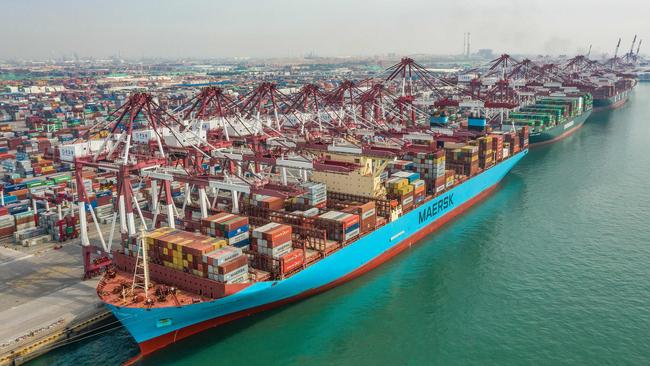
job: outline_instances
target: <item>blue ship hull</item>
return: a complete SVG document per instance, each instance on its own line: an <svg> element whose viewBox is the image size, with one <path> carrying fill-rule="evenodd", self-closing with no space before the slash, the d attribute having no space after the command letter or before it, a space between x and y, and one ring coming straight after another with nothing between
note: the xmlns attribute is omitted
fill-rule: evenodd
<svg viewBox="0 0 650 366"><path fill-rule="evenodd" d="M142 354L148 354L178 340L220 324L321 292L353 278L377 266L410 246L479 200L492 190L497 184L529 151L525 150L506 160L425 203L408 213L333 253L287 279L256 283L232 295L211 301L174 307L153 308L149 309L107 305L140 345Z"/></svg>

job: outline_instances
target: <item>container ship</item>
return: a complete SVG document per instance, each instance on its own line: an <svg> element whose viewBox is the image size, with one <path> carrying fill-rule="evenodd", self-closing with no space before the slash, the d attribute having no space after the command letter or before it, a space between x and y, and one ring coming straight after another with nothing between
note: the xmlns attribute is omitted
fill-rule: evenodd
<svg viewBox="0 0 650 366"><path fill-rule="evenodd" d="M538 98L534 104L519 108L518 110L509 114L509 119L506 124L509 123L519 126L526 126L530 127L530 147L539 146L557 141L569 135L581 127L591 114L593 109L593 102L591 94L586 93L581 95L571 96L551 96Z"/></svg>
<svg viewBox="0 0 650 366"><path fill-rule="evenodd" d="M201 218L199 227L193 232L160 225L126 241L112 254L115 267L104 274L97 287L98 296L125 327L139 345L143 356L204 330L325 291L352 279L378 266L414 244L489 194L505 176L528 152L529 126L521 126L508 131L494 132L456 131L452 134L430 134L401 147L389 142L360 145L312 141L301 142L299 148L314 157L312 175L300 184L300 193L279 197L255 193L244 194L242 205ZM192 193L173 182L167 192L180 199Z"/></svg>
<svg viewBox="0 0 650 366"><path fill-rule="evenodd" d="M600 111L619 108L626 103L632 90L637 85L637 80L633 77L618 77L612 74L613 75L605 75L605 78L598 78L596 82L600 85L593 91L593 103L594 111Z"/></svg>

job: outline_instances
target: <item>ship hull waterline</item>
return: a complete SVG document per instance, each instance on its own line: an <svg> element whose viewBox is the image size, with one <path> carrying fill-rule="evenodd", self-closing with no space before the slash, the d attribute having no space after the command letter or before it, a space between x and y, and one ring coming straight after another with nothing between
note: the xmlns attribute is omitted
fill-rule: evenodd
<svg viewBox="0 0 650 366"><path fill-rule="evenodd" d="M116 306L111 304L105 304L130 333L139 345L141 353L129 362L130 363L178 341L208 329L257 313L303 299L328 290L353 279L375 268L411 246L475 204L491 193L503 178L529 151L525 150L425 203L416 209L361 238L357 241L324 258L285 280L256 283L239 292L224 298L202 303L173 307L154 308L148 309ZM161 326L161 319L165 325Z"/></svg>
<svg viewBox="0 0 650 366"><path fill-rule="evenodd" d="M573 119L573 120L537 134L531 134L529 137L529 142L530 148L534 148L546 145L563 139L574 133L583 126L585 122L591 114L593 110L590 110Z"/></svg>

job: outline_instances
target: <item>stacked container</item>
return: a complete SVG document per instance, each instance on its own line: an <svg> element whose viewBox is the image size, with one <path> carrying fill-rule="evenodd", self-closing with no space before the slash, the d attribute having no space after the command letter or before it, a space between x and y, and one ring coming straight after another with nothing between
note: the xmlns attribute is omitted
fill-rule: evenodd
<svg viewBox="0 0 650 366"><path fill-rule="evenodd" d="M263 226L256 228L252 233L251 249L263 255L277 259L288 253L292 250L292 226L275 223L270 223Z"/></svg>
<svg viewBox="0 0 650 366"><path fill-rule="evenodd" d="M530 129L527 127L522 127L518 132L520 150L524 149L528 146L529 142L529 133Z"/></svg>
<svg viewBox="0 0 650 366"><path fill-rule="evenodd" d="M346 212L353 213L359 216L360 224L360 233L366 233L371 231L375 229L377 221L376 208L375 201L369 201L369 202L362 204L350 207L345 210Z"/></svg>
<svg viewBox="0 0 650 366"><path fill-rule="evenodd" d="M452 187L455 183L455 171L453 170L446 170L445 175L445 183L446 189L448 189Z"/></svg>
<svg viewBox="0 0 650 366"><path fill-rule="evenodd" d="M494 151L494 155L496 162L502 161L504 159L503 152L504 148L503 143L504 143L504 139L503 135L499 134L493 134L495 135L491 135L492 139L492 150Z"/></svg>
<svg viewBox="0 0 650 366"><path fill-rule="evenodd" d="M386 183L387 190L390 197L397 199L402 206L403 211L410 210L413 206L414 186L410 184L408 179L399 176L395 176L388 179ZM417 178L412 180L415 181Z"/></svg>
<svg viewBox="0 0 650 366"><path fill-rule="evenodd" d="M520 150L520 141L519 136L516 132L512 131L504 134L504 149L505 147L505 143L507 143L509 151L507 155L511 156L519 152Z"/></svg>
<svg viewBox="0 0 650 366"><path fill-rule="evenodd" d="M433 187L436 179L445 175L445 151L441 149L431 153L416 153L413 159L413 164L414 170L420 174L421 178L430 183L429 185Z"/></svg>
<svg viewBox="0 0 650 366"><path fill-rule="evenodd" d="M240 216L229 213L219 213L212 216L202 219L200 225L200 230L202 234L217 238L222 238L226 240L228 244L240 248L248 248L250 242L249 237L249 224L248 217Z"/></svg>
<svg viewBox="0 0 650 366"><path fill-rule="evenodd" d="M298 204L305 205L312 207L325 207L327 200L327 189L325 183L311 182L307 182L302 184L301 183L301 187L306 190L306 193L296 198L296 201Z"/></svg>
<svg viewBox="0 0 650 366"><path fill-rule="evenodd" d="M248 282L248 260L247 256L243 255L241 249L230 246L224 247L203 255L203 264L207 266L208 278L220 282L231 284Z"/></svg>
<svg viewBox="0 0 650 366"><path fill-rule="evenodd" d="M483 169L491 168L494 164L494 156L492 146L492 136L488 135L489 136L482 136L478 138L472 142L473 145L478 146L478 156L479 166Z"/></svg>
<svg viewBox="0 0 650 366"><path fill-rule="evenodd" d="M320 224L326 231L328 239L343 242L353 239L359 235L360 231L360 227L359 216L356 214L337 211L329 211L319 216L319 218L335 223L334 225Z"/></svg>
<svg viewBox="0 0 650 366"><path fill-rule="evenodd" d="M166 267L190 273L200 277L208 277L208 267L203 262L203 256L215 250L226 246L226 241L217 239L194 233L168 228L159 228L147 234L145 238L145 243L147 246L150 261L154 263L160 263ZM125 250L125 254L132 256L137 256L137 244L131 244Z"/></svg>
<svg viewBox="0 0 650 366"><path fill-rule="evenodd" d="M393 160L395 161L390 161L388 165L388 169L390 173L394 173L398 171L411 170L413 170L414 166L414 162L407 160Z"/></svg>
<svg viewBox="0 0 650 366"><path fill-rule="evenodd" d="M4 208L4 212L0 219L0 238L4 238L7 237L12 236L15 231L15 222L13 216L8 214L6 209Z"/></svg>
<svg viewBox="0 0 650 366"><path fill-rule="evenodd" d="M420 179L419 179L412 182L411 185L413 185L414 189L413 194L414 200L414 204L419 204L423 201L426 196L426 184L424 180Z"/></svg>
<svg viewBox="0 0 650 366"><path fill-rule="evenodd" d="M407 180L410 185L413 182L420 179L420 174L416 172L406 171L400 171L393 173L390 178L396 177L408 179Z"/></svg>
<svg viewBox="0 0 650 366"><path fill-rule="evenodd" d="M290 252L284 255L280 259L280 272L283 276L287 274L303 267L304 261L304 253L302 249L295 249Z"/></svg>
<svg viewBox="0 0 650 366"><path fill-rule="evenodd" d="M454 171L458 174L468 176L472 176L478 173L479 165L479 149L477 146L465 145L459 148L446 148L446 164L449 169Z"/></svg>
<svg viewBox="0 0 650 366"><path fill-rule="evenodd" d="M254 206L266 209L273 210L282 210L284 207L284 199L277 197L270 196L258 194L252 194L249 198L249 203Z"/></svg>

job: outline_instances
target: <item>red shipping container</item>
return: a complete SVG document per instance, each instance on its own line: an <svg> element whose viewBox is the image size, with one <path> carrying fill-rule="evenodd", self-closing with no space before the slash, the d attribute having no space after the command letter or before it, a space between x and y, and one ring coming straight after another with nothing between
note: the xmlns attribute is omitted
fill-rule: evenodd
<svg viewBox="0 0 650 366"><path fill-rule="evenodd" d="M13 234L15 231L15 226L10 226L12 227L0 228L0 237L5 237L13 235Z"/></svg>
<svg viewBox="0 0 650 366"><path fill-rule="evenodd" d="M231 272L248 264L248 258L246 255L242 255L232 260L227 262L226 262L221 265L217 266L217 270L218 274L222 275L227 274Z"/></svg>
<svg viewBox="0 0 650 366"><path fill-rule="evenodd" d="M304 260L304 255L302 249L296 249L292 251L281 257L280 261L281 273L285 274L298 268L302 267Z"/></svg>
<svg viewBox="0 0 650 366"><path fill-rule="evenodd" d="M284 208L284 201L282 198L278 197L268 197L263 199L261 203L261 207L266 208L272 210L280 210Z"/></svg>
<svg viewBox="0 0 650 366"><path fill-rule="evenodd" d="M263 239L270 243L274 243L278 245L283 244L290 240L291 240L292 227L287 225L280 225L267 231L262 234Z"/></svg>
<svg viewBox="0 0 650 366"><path fill-rule="evenodd" d="M359 218L358 214L354 213L349 216L340 220L339 222L341 222L344 229L346 229L357 224L359 224Z"/></svg>
<svg viewBox="0 0 650 366"><path fill-rule="evenodd" d="M413 208L414 202L414 197L413 192L411 192L401 196L400 200L402 207L402 211L407 211Z"/></svg>

